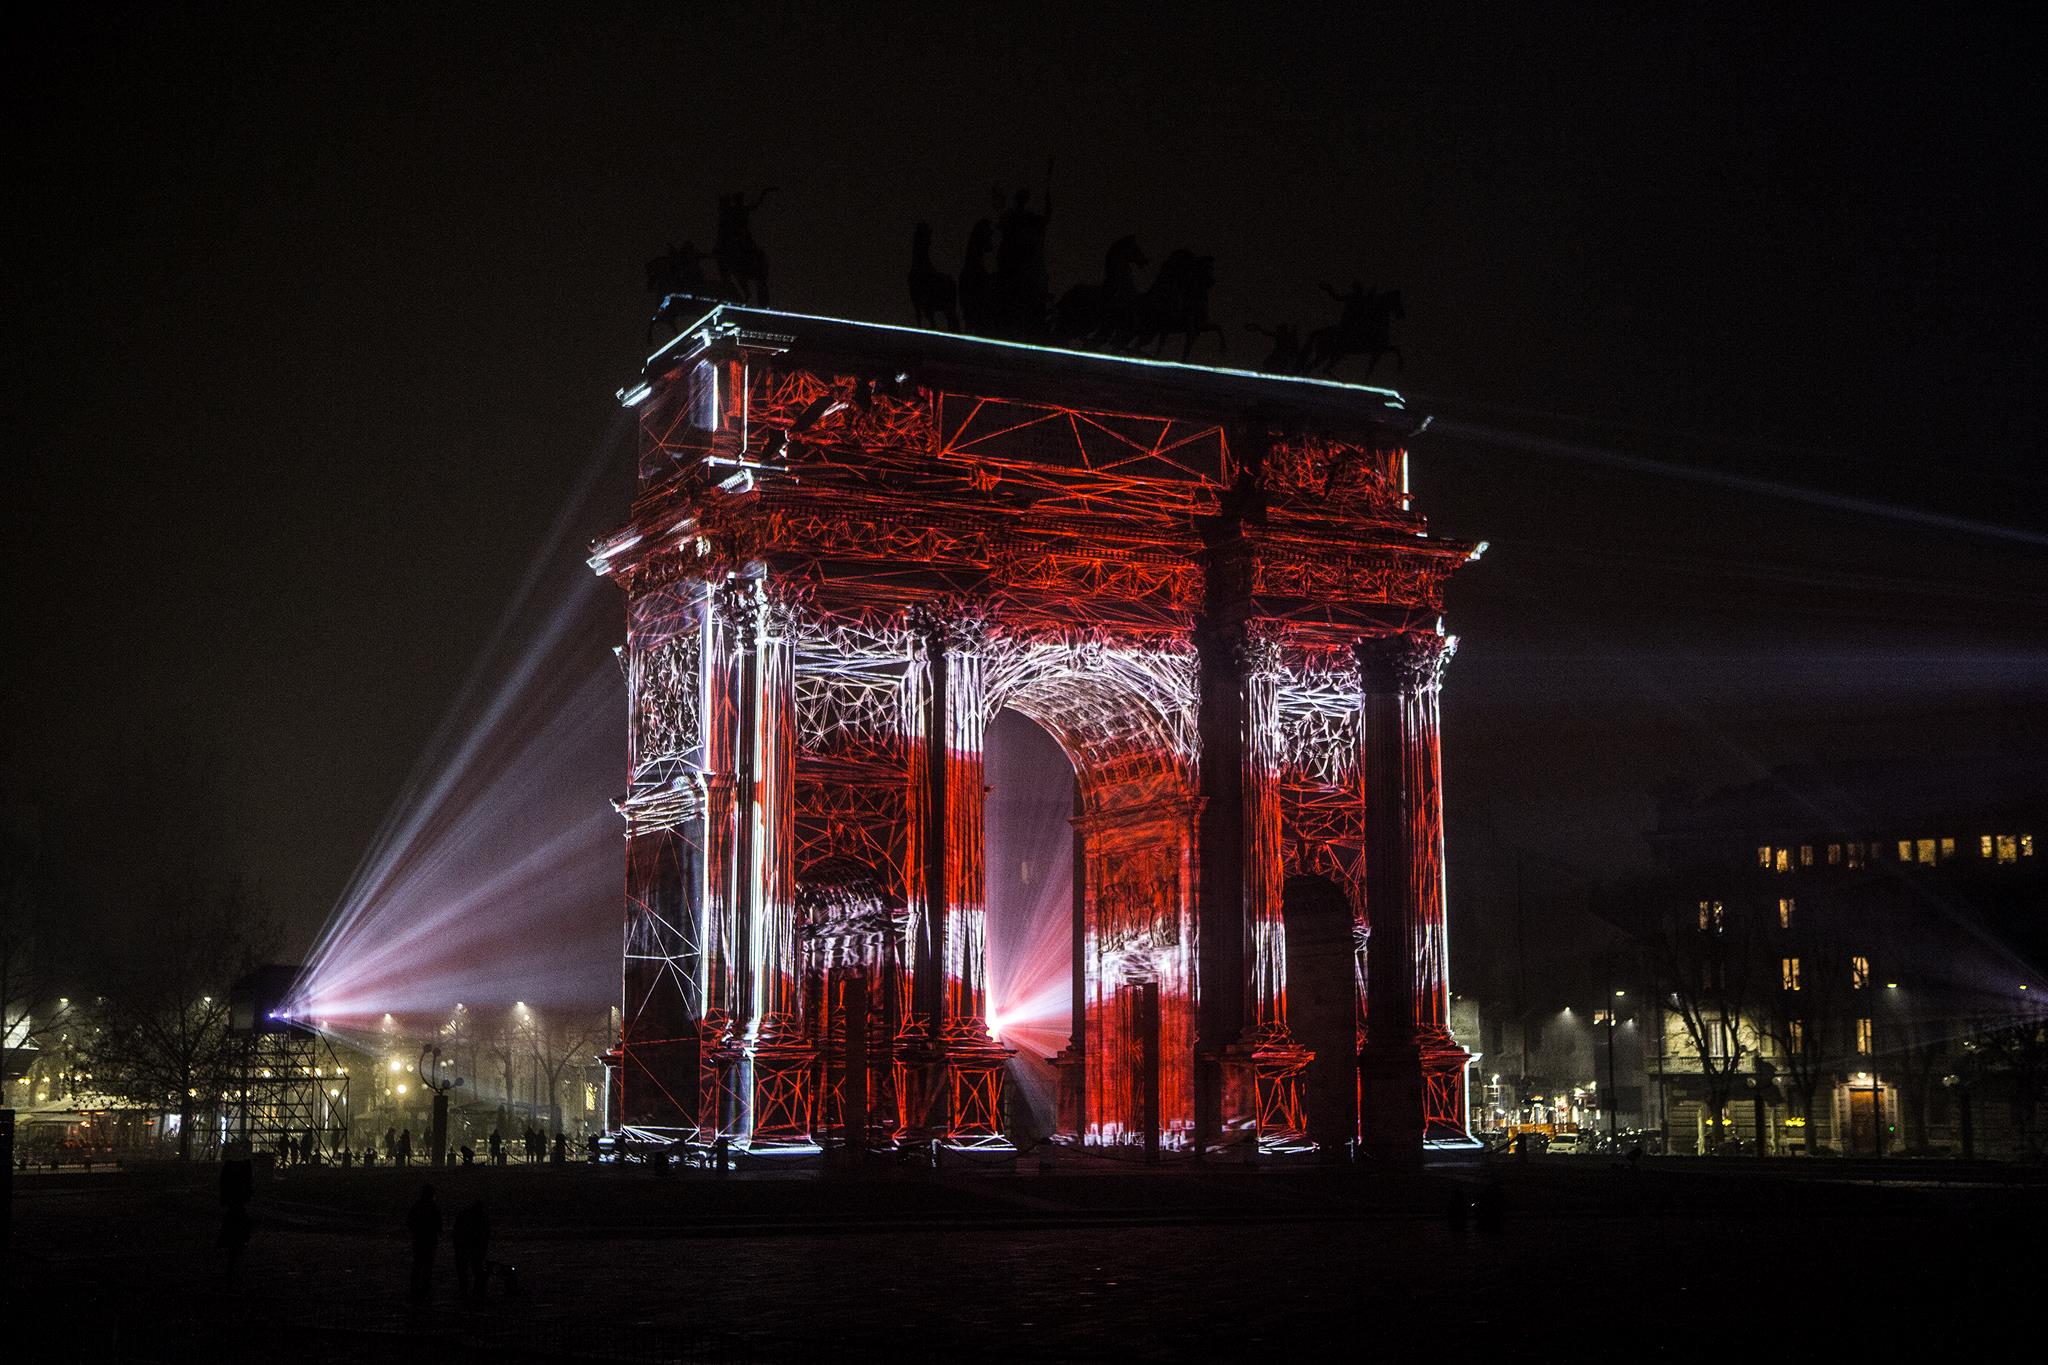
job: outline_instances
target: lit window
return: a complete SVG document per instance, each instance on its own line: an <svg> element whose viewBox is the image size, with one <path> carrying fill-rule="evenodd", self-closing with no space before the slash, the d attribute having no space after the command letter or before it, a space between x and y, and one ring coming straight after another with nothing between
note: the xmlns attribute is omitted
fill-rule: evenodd
<svg viewBox="0 0 2048 1365"><path fill-rule="evenodd" d="M1799 858L1801 867L1813 867L1815 860L1814 847L1810 845L1801 845L1799 851Z"/></svg>
<svg viewBox="0 0 2048 1365"><path fill-rule="evenodd" d="M1780 873L1790 872L1791 868L1791 849L1781 847L1774 849L1774 870Z"/></svg>
<svg viewBox="0 0 2048 1365"><path fill-rule="evenodd" d="M1790 929L1796 904L1795 898L1783 897L1778 899L1778 912L1780 923L1782 929Z"/></svg>
<svg viewBox="0 0 2048 1365"><path fill-rule="evenodd" d="M1698 905L1699 915L1699 928L1704 931L1710 929L1718 931L1724 928L1724 907L1722 902L1715 900L1701 900Z"/></svg>
<svg viewBox="0 0 2048 1365"><path fill-rule="evenodd" d="M1854 955L1851 959L1851 979L1852 989L1863 989L1869 985L1870 967L1867 955Z"/></svg>
<svg viewBox="0 0 2048 1365"><path fill-rule="evenodd" d="M1839 844L1829 844L1827 848L1827 861L1830 866L1839 866L1842 862L1843 847Z"/></svg>
<svg viewBox="0 0 2048 1365"><path fill-rule="evenodd" d="M1768 846L1760 846L1757 851L1760 867L1768 871L1772 864L1772 849ZM1989 857L1988 848L1988 835L1986 840L1987 848L1986 856Z"/></svg>
<svg viewBox="0 0 2048 1365"><path fill-rule="evenodd" d="M2034 856L2034 839L2030 833L2024 833L2018 836L2019 848L2019 857L2030 858Z"/></svg>
<svg viewBox="0 0 2048 1365"><path fill-rule="evenodd" d="M1606 1010L1595 1010L1593 1017L1593 1023L1596 1025L1603 1025L1608 1022L1609 1012Z"/></svg>
<svg viewBox="0 0 2048 1365"><path fill-rule="evenodd" d="M1794 1019L1789 1022L1788 1037L1789 1050L1794 1053L1803 1053L1805 1049L1805 1027L1803 1021L1798 1019Z"/></svg>
<svg viewBox="0 0 2048 1365"><path fill-rule="evenodd" d="M1786 991L1797 991L1801 989L1800 980L1800 960L1796 957L1786 957L1781 959L1782 988Z"/></svg>
<svg viewBox="0 0 2048 1365"><path fill-rule="evenodd" d="M1954 858L1957 850L1956 840L1952 837L1945 837L1940 840L1940 850L1939 854L1940 860L1945 862Z"/></svg>
<svg viewBox="0 0 2048 1365"><path fill-rule="evenodd" d="M1862 1055L1869 1055L1873 1050L1873 1020L1866 1017L1857 1019L1856 1028L1856 1051Z"/></svg>
<svg viewBox="0 0 2048 1365"><path fill-rule="evenodd" d="M1936 861L1936 841L1930 837L1917 840L1915 847L1918 863L1925 865L1933 865Z"/></svg>
<svg viewBox="0 0 2048 1365"><path fill-rule="evenodd" d="M1994 843L1993 836L1987 834L1980 836L1980 853L1983 858L1988 859L1994 857Z"/></svg>
<svg viewBox="0 0 2048 1365"><path fill-rule="evenodd" d="M2018 861L2018 842L2015 835L1997 835L1996 840L1996 861L2001 864L2008 864Z"/></svg>
<svg viewBox="0 0 2048 1365"><path fill-rule="evenodd" d="M1860 868L1863 864L1864 852L1864 846L1859 842L1852 842L1847 847L1848 866L1852 869ZM1875 845L1873 845L1873 856L1875 856Z"/></svg>
<svg viewBox="0 0 2048 1365"><path fill-rule="evenodd" d="M1898 845L1899 861L1904 862L1911 862L1913 858L1913 846L1911 840L1899 840Z"/></svg>

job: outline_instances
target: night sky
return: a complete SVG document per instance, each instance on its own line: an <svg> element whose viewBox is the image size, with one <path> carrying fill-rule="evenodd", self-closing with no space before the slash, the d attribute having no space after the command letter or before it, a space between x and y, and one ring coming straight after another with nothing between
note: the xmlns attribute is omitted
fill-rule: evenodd
<svg viewBox="0 0 2048 1365"><path fill-rule="evenodd" d="M1440 423L1417 447L1417 502L1440 531L1493 545L1453 588L1446 755L1458 969L1482 982L1521 848L1603 876L1642 866L1656 785L1675 774L1711 787L1793 758L1907 741L2048 695L2048 512L2043 505L2040 47L2017 18L1862 10L1463 23L1354 6L1351 19L1210 20L1096 4L1032 7L1029 20L978 7L650 7L534 22L492 7L370 22L287 7L125 13L89 6L17 31L7 60L13 224L6 314L17 343L0 511L5 580L4 748L10 802L38 807L96 898L84 923L152 875L152 849L205 838L259 879L304 948L541 549L539 598L578 580L584 541L622 520L631 486L611 393L638 370L643 263L673 240L709 245L719 191L779 187L757 218L778 305L904 323L910 225L929 218L947 271L995 185L1040 187L1052 158L1054 286L1098 278L1104 245L1133 231L1155 261L1180 244L1214 255L1234 362L1264 353L1242 322L1329 321L1317 281L1400 286L1408 303L1399 386ZM535 781L609 797L623 785L623 713L596 715L588 752ZM588 888L588 924L563 926L604 980L617 939L616 868ZM592 669L623 628L607 587L571 635ZM1545 896L1569 903L1577 874L1552 871ZM593 458L615 456L563 517Z"/></svg>

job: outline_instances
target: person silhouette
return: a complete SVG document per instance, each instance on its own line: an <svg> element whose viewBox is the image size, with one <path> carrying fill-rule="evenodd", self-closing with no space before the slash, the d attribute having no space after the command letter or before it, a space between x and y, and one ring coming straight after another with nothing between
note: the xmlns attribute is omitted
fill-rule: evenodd
<svg viewBox="0 0 2048 1365"><path fill-rule="evenodd" d="M554 1138L551 1159L552 1164L559 1165L566 1164L567 1145L565 1135L557 1133Z"/></svg>
<svg viewBox="0 0 2048 1365"><path fill-rule="evenodd" d="M495 1166L503 1166L505 1162L504 1142L502 1133L498 1128L494 1128L489 1136L489 1142L490 1163Z"/></svg>
<svg viewBox="0 0 2048 1365"><path fill-rule="evenodd" d="M409 1165L412 1152L412 1141L409 1128L400 1131L398 1142L398 1164L405 1166Z"/></svg>
<svg viewBox="0 0 2048 1365"><path fill-rule="evenodd" d="M451 1227L451 1241L455 1262L459 1298L465 1300L485 1297L488 1279L487 1256L489 1231L487 1213L481 1200L471 1203L455 1215Z"/></svg>
<svg viewBox="0 0 2048 1365"><path fill-rule="evenodd" d="M412 1254L411 1297L416 1302L424 1302L430 1297L433 1264L442 1228L442 1212L436 1202L432 1185L422 1185L418 1197L406 1215L406 1227L411 1239Z"/></svg>

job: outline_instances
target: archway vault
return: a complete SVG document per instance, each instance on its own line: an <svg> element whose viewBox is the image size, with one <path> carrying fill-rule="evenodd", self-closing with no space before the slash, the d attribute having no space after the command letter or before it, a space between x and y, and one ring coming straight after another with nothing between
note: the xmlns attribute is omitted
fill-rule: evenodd
<svg viewBox="0 0 2048 1365"><path fill-rule="evenodd" d="M629 715L627 994L642 1003L619 1040L613 1122L766 1151L915 1141L1002 1148L1004 1050L986 1026L985 730L1006 706L1039 724L1069 756L1081 794L1084 1011L1063 1062L1061 1125L1067 1140L1159 1150L1305 1150L1301 1078L1313 1055L1289 1030L1282 886L1289 869L1327 870L1372 946L1353 980L1362 1000L1360 1132L1368 1148L1394 1158L1464 1136L1465 1053L1447 1034L1437 696L1452 642L1438 628L1444 585L1473 547L1428 535L1403 489L1412 415L1384 391L1048 352L724 307L656 359L632 397L642 421L641 490L630 525L597 546L593 564L627 591ZM659 1082L669 1116L654 1124L643 1078ZM636 1020L661 1020L665 1038L639 1037ZM689 857L641 856L663 839Z"/></svg>

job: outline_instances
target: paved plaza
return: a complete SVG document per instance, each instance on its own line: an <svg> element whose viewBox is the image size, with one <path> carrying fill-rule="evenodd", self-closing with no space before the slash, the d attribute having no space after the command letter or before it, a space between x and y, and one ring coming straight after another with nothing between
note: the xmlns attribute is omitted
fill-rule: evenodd
<svg viewBox="0 0 2048 1365"><path fill-rule="evenodd" d="M1946 1167L1751 1169L1696 1163L1625 1167L1557 1159L1401 1179L1351 1170L1133 1170L1069 1161L1062 1169L905 1171L869 1176L686 1172L662 1178L643 1168L294 1171L259 1182L253 1243L236 1286L225 1284L211 1170L31 1174L17 1179L6 1342L44 1348L35 1360L495 1361L1415 1359L1425 1358L1775 1359L1869 1343L1997 1341L2005 1324L2029 1322L2042 1279L2035 1245L2048 1185ZM492 1259L516 1265L523 1295L459 1305L445 1243L430 1305L408 1305L404 1208L430 1178L448 1214L480 1198L492 1217ZM1491 1178L1500 1194L1500 1228L1458 1227L1448 1210Z"/></svg>

